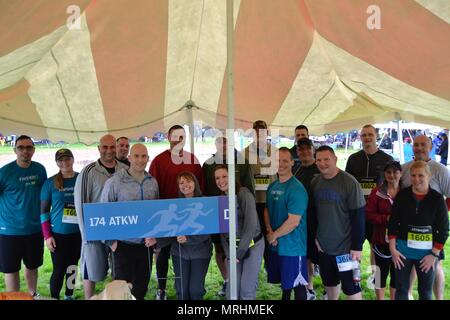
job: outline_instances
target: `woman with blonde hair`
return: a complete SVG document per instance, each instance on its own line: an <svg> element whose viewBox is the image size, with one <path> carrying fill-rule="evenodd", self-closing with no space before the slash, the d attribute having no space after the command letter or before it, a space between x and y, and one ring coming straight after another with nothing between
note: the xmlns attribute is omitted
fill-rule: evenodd
<svg viewBox="0 0 450 320"><path fill-rule="evenodd" d="M436 263L448 237L449 222L446 204L442 195L430 187L431 172L427 162L416 160L410 168L411 186L400 191L394 200L391 217L388 225L389 247L396 270L396 300L408 300L409 281L412 267L415 266L418 279L418 291L420 300L432 300L432 289L435 273Z"/></svg>

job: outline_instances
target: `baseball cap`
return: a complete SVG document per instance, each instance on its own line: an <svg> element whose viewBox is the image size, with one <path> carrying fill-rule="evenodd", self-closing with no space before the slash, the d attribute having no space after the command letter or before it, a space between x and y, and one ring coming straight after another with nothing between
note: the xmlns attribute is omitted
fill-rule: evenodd
<svg viewBox="0 0 450 320"><path fill-rule="evenodd" d="M394 169L396 171L402 171L402 168L399 162L397 161L390 161L385 165L384 170L384 171L388 170L390 168Z"/></svg>
<svg viewBox="0 0 450 320"><path fill-rule="evenodd" d="M63 157L69 157L73 158L74 157L72 153L69 149L59 149L55 154L55 161L61 160L60 159Z"/></svg>
<svg viewBox="0 0 450 320"><path fill-rule="evenodd" d="M253 123L253 129L267 129L267 125L265 121L261 120L258 120Z"/></svg>
<svg viewBox="0 0 450 320"><path fill-rule="evenodd" d="M309 138L304 137L302 138L297 141L297 147L300 147L305 145L310 146L314 146L312 142Z"/></svg>

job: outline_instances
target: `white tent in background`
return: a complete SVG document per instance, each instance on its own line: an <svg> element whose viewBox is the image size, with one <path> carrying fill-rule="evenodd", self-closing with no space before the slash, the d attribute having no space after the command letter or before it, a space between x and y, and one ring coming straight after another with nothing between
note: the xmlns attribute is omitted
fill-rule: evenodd
<svg viewBox="0 0 450 320"><path fill-rule="evenodd" d="M190 123L190 119L218 128L226 128L227 66L226 0L137 0L133 1L69 0L35 0L31 6L28 0L0 1L0 127L3 134L26 133L36 138L92 143L105 132L137 138L142 135L151 136L155 130L163 131L175 123ZM291 135L296 124L305 123L315 135L358 128L365 123L377 123L400 119L447 127L450 120L450 3L446 0L393 1L389 0L279 0L234 0L234 62L233 66L236 128L248 128L256 118L264 119L271 126Z"/></svg>
<svg viewBox="0 0 450 320"><path fill-rule="evenodd" d="M228 127L248 128L255 119L264 119L272 127L291 134L296 125L303 123L309 127L312 134L328 133L358 128L361 124L401 120L421 122L447 127L450 120L450 3L446 0L393 1L389 0L244 0L145 0L123 1L87 0L54 0L14 1L0 0L0 128L4 134L25 133L37 138L47 138L57 141L93 143L106 132L134 138L180 123L199 121L216 128L227 128L227 116L231 116ZM232 1L234 12L227 37L227 7ZM227 48L233 55L233 63L227 67ZM227 47L227 40L234 39L234 45Z"/></svg>

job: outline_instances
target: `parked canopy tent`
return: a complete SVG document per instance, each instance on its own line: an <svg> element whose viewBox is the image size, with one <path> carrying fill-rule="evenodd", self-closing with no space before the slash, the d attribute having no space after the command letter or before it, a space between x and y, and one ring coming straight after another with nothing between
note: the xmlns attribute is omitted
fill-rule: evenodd
<svg viewBox="0 0 450 320"><path fill-rule="evenodd" d="M194 105L192 112L193 119L218 128L226 128L226 1L214 0L114 0L50 0L18 1L0 0L0 127L3 133L27 133L37 138L92 143L106 132L134 137L165 129L175 123L188 123L188 113L184 105ZM290 134L296 125L304 123L316 134L356 128L365 123L377 123L398 119L432 124L446 128L450 119L450 2L446 0L358 0L245 0L234 2L235 19L234 74L236 127L248 128L255 119L263 119ZM71 5L80 7L80 19L74 22L77 13ZM369 29L378 25L381 29Z"/></svg>

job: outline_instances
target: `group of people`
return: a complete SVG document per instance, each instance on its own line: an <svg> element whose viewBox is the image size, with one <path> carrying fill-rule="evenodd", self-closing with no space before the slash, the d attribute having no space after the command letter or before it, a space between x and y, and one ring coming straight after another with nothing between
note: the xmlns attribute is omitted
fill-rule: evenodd
<svg viewBox="0 0 450 320"><path fill-rule="evenodd" d="M408 299L417 276L420 299L431 299L433 285L436 299L443 299L444 277L441 261L444 257L443 248L448 236L448 207L443 196L450 197L450 174L446 167L430 159L431 143L426 136L417 136L413 142L414 159L402 166L376 146L376 129L370 124L361 129L362 149L349 157L345 171L337 168L337 157L332 147L324 146L315 149L306 126L300 125L295 130L295 145L290 149L285 147L277 148L268 143L268 126L264 120L253 122L254 141L241 152L234 151L235 173L228 173L226 137L218 137L215 141L217 152L201 166L194 154L184 150L185 134L183 127L176 124L168 130L169 149L155 157L148 168L149 156L146 146L138 143L130 147L129 138L104 135L98 143L99 159L85 167L79 174L73 170L74 156L69 149L59 149L54 156L60 172L48 179L44 166L33 161L34 145L30 137L20 135L14 148L18 159L0 168L0 272L4 273L7 291L19 291L19 274L22 259L25 266L25 277L30 294L36 295L38 271L43 262L44 243L51 253L53 270L50 281L51 296L57 300L66 279L64 299L72 299L79 258L85 298L89 300L95 293L96 283L105 279L110 268L113 279L126 281L132 284L132 294L140 300L147 294L154 255L158 281L157 300L167 300L166 287L170 259L173 266L177 299L201 300L205 293L205 281L214 247L216 263L224 280L221 293L230 298L228 279L230 260L228 234L200 235L179 235L175 237L96 241L87 241L84 226L83 203L132 201L228 195L229 174L235 174L237 203L236 258L238 299L256 299L259 274L263 261L269 283L281 284L282 299L290 299L293 291L295 300L311 300L316 298L312 280L314 269L318 267L327 298L331 300L339 299L340 289L350 299L362 299L359 270L365 238L370 242L374 281L377 299L384 299L386 279L390 273L391 299Z"/></svg>

